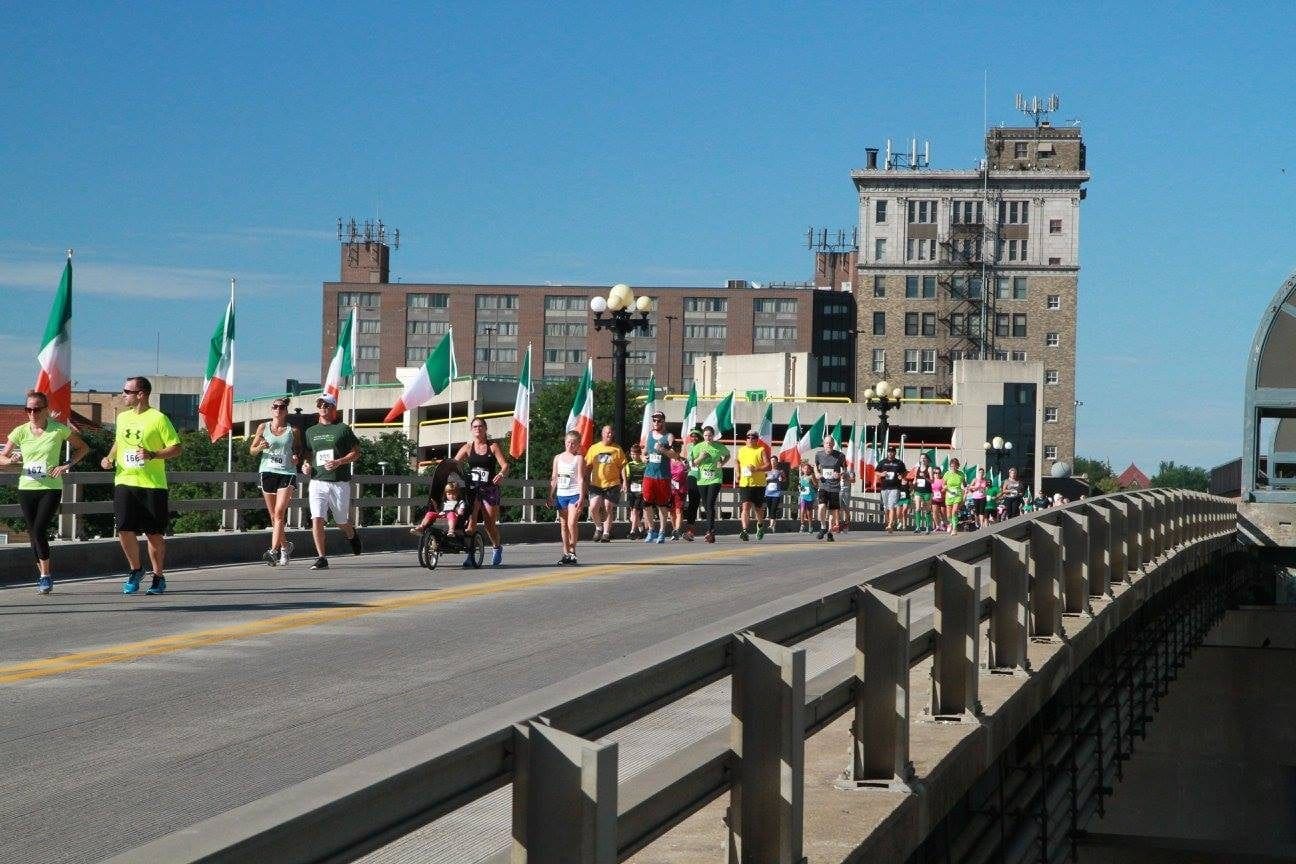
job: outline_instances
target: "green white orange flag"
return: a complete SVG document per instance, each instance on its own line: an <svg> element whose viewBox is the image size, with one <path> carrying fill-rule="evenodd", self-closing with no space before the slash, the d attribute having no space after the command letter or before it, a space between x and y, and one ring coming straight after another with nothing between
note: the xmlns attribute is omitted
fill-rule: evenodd
<svg viewBox="0 0 1296 864"><path fill-rule="evenodd" d="M698 402L696 387L696 383L692 382L690 392L686 402L681 429L681 436L686 437L689 430L695 428L698 424L697 416Z"/></svg>
<svg viewBox="0 0 1296 864"><path fill-rule="evenodd" d="M646 447L647 437L651 429L651 416L655 409L655 371L650 376L642 418L639 439L640 445Z"/></svg>
<svg viewBox="0 0 1296 864"><path fill-rule="evenodd" d="M783 441L777 456L778 460L785 462L794 467L800 464L800 452L797 445L800 435L798 411L794 408L788 423Z"/></svg>
<svg viewBox="0 0 1296 864"><path fill-rule="evenodd" d="M843 438L843 427L842 420L839 418L831 434L838 447L841 447Z"/></svg>
<svg viewBox="0 0 1296 864"><path fill-rule="evenodd" d="M396 402L385 417L384 422L391 422L402 416L406 411L417 408L437 394L445 390L456 375L457 369L453 341L453 329L449 328L415 375L406 386L402 395Z"/></svg>
<svg viewBox="0 0 1296 864"><path fill-rule="evenodd" d="M42 341L42 345L37 357L40 368L34 389L47 395L51 414L65 423L71 416L71 356L70 325L72 310L72 262L70 249L67 261L47 322Z"/></svg>
<svg viewBox="0 0 1296 864"><path fill-rule="evenodd" d="M198 409L212 443L223 437L232 429L233 419L235 314L234 301L232 295L227 309L211 337L204 379L204 386Z"/></svg>
<svg viewBox="0 0 1296 864"><path fill-rule="evenodd" d="M758 429L761 440L772 444L773 430L773 406L771 402L767 407Z"/></svg>
<svg viewBox="0 0 1296 864"><path fill-rule="evenodd" d="M577 431L580 436L579 451L583 454L594 442L594 393L592 363L591 358L578 386L566 425L566 431Z"/></svg>
<svg viewBox="0 0 1296 864"><path fill-rule="evenodd" d="M723 435L723 433L734 429L733 414L733 406L736 392L732 391L718 403L707 416L702 425L713 427L718 435ZM682 432L687 435L688 427Z"/></svg>
<svg viewBox="0 0 1296 864"><path fill-rule="evenodd" d="M324 392L333 396L335 400L340 399L343 379L354 374L354 359L356 355L356 336L358 328L357 322L358 308L352 306L351 315L339 326L339 336L336 349L329 365L324 384Z"/></svg>
<svg viewBox="0 0 1296 864"><path fill-rule="evenodd" d="M520 458L525 452L529 443L529 431L531 384L530 362L531 346L529 344L518 379L518 387L515 399L515 407L510 438L510 455L515 459Z"/></svg>
<svg viewBox="0 0 1296 864"><path fill-rule="evenodd" d="M803 434L797 443L797 448L802 459L812 451L815 447L821 445L825 434L826 426L826 412Z"/></svg>

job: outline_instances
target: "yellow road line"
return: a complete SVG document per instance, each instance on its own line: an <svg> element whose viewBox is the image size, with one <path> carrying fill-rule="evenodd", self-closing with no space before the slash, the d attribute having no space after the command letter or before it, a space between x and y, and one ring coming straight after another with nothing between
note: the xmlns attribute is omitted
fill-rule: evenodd
<svg viewBox="0 0 1296 864"><path fill-rule="evenodd" d="M0 666L0 685L53 676L69 672L213 645L221 643L352 619L383 612L431 605L537 587L555 585L649 567L694 563L716 558L747 558L806 550L806 545L751 547L749 552L726 549L672 556L659 559L550 571L397 597L355 605L291 613L239 624L166 636L91 650Z"/></svg>

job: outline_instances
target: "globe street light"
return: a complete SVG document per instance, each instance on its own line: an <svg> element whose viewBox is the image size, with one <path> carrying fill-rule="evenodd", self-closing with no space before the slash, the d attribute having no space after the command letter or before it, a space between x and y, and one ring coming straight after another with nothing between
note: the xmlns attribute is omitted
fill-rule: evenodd
<svg viewBox="0 0 1296 864"><path fill-rule="evenodd" d="M902 402L902 390L898 387L893 388L886 380L881 380L873 388L865 389L864 396L865 406L880 413L876 441L886 441L889 429L888 412L899 407Z"/></svg>
<svg viewBox="0 0 1296 864"><path fill-rule="evenodd" d="M1002 474L1002 463L1005 457L1010 456L1013 446L1012 442L1006 440L1000 436L996 436L990 441L984 442L983 447L988 457L994 458L996 469Z"/></svg>
<svg viewBox="0 0 1296 864"><path fill-rule="evenodd" d="M612 286L607 297L597 296L590 299L590 308L594 315L595 330L609 329L612 334L614 368L613 373L615 388L614 415L614 427L617 443L625 444L626 416L626 366L628 355L628 335L636 331L649 332L648 313L652 305L651 299L646 296L636 298L631 288L623 283Z"/></svg>

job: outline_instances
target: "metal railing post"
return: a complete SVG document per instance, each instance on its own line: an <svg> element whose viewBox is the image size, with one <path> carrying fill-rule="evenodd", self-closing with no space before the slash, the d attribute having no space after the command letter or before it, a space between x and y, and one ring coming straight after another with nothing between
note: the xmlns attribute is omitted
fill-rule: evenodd
<svg viewBox="0 0 1296 864"><path fill-rule="evenodd" d="M1062 634L1062 528L1058 525L1047 523L1037 519L1031 522L1030 553L1032 580L1031 601L1032 637L1056 637Z"/></svg>
<svg viewBox="0 0 1296 864"><path fill-rule="evenodd" d="M1063 561L1064 612L1070 614L1090 614L1092 610L1089 602L1090 590L1090 546L1091 538L1090 527L1091 513L1088 509L1078 508L1063 512L1061 516Z"/></svg>
<svg viewBox="0 0 1296 864"><path fill-rule="evenodd" d="M910 689L909 648L911 637L911 600L864 586L857 591L854 717L852 727L852 755L848 778L854 785L879 785L889 787L904 783L910 777L909 752Z"/></svg>
<svg viewBox="0 0 1296 864"><path fill-rule="evenodd" d="M942 555L936 560L935 603L935 622L936 640L933 675L931 714L940 717L962 718L980 713L978 682L978 668L980 656L980 635L979 612L982 589L983 569L981 564L970 564Z"/></svg>
<svg viewBox="0 0 1296 864"><path fill-rule="evenodd" d="M358 528L363 526L362 513L359 503L362 492L362 485L358 482L350 480L351 498L350 514L353 527Z"/></svg>
<svg viewBox="0 0 1296 864"><path fill-rule="evenodd" d="M1029 669L1027 650L1028 644L1029 546L1027 542L1008 538L1001 535L991 535L991 573L995 588L995 599L991 622L990 668L995 671L1009 672Z"/></svg>
<svg viewBox="0 0 1296 864"><path fill-rule="evenodd" d="M239 511L236 507L222 509L221 531L239 531ZM237 501L239 496L239 484L237 480L226 480L221 483L222 499L225 502Z"/></svg>
<svg viewBox="0 0 1296 864"><path fill-rule="evenodd" d="M732 678L732 713L729 744L738 758L737 774L731 788L728 820L729 864L801 864L803 858L805 649L791 649L746 633L735 636L735 659Z"/></svg>
<svg viewBox="0 0 1296 864"><path fill-rule="evenodd" d="M592 742L534 721L514 727L515 754L514 759L511 864L617 864L617 744Z"/></svg>

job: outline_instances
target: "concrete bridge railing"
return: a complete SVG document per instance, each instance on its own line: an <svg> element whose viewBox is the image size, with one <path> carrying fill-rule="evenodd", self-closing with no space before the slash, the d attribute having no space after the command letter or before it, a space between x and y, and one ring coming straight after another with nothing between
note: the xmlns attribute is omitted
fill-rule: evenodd
<svg viewBox="0 0 1296 864"><path fill-rule="evenodd" d="M842 767L849 785L901 788L910 778L910 730L923 712L934 718L975 717L981 710L977 684L983 666L1009 670L1027 664L1027 640L1058 636L1064 615L1087 615L1091 602L1119 595L1102 613L1127 616L1234 544L1235 502L1196 493L1157 490L1104 496L1022 517L984 531L923 548L890 564L848 575L826 587L771 603L436 730L120 855L112 862L348 861L512 783L512 850L499 860L607 864L627 858L727 791L730 862L803 861L805 740L850 711L852 748ZM732 679L731 726L676 753L663 753L655 766L623 783L617 781L617 746L597 739L717 680ZM807 681L803 640L844 623L856 628L855 656ZM911 668L931 657L932 699L922 712L910 702ZM936 612L919 622L911 617L912 594L933 585ZM983 626L989 622L988 654L983 663Z"/></svg>

